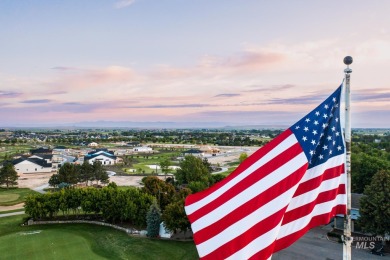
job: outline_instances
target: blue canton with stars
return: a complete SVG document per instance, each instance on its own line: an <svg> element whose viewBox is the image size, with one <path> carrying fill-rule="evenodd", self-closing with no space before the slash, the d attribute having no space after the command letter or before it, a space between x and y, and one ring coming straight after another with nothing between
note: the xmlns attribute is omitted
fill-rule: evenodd
<svg viewBox="0 0 390 260"><path fill-rule="evenodd" d="M337 90L315 109L291 127L289 128L295 135L304 151L309 162L309 169L325 162L330 158L337 155L343 154L345 149L340 122L340 107L341 85Z"/></svg>

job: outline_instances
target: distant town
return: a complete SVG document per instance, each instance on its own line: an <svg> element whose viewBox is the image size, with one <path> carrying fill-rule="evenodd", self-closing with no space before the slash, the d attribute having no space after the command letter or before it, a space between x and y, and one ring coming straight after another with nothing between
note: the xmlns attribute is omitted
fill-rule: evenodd
<svg viewBox="0 0 390 260"><path fill-rule="evenodd" d="M155 243L152 247L160 248L159 252L168 246L173 250L183 250L188 259L197 259L196 249L192 241L191 229L183 207L187 195L201 191L222 180L231 173L248 157L283 131L279 129L111 129L104 128L76 129L38 129L2 128L0 134L0 217L9 217L14 223L8 228L13 232L21 232L27 234L40 234L43 224L63 223L51 229L58 236L64 229L75 228L76 237L84 236L86 232L102 232L101 240L116 252L121 252L124 246L117 246L123 242L134 243L139 238L151 237L186 241L179 245ZM352 203L351 214L353 235L359 239L369 236L373 231L370 220L374 219L378 226L388 222L388 218L370 205L390 203L378 182L388 182L390 163L390 129L352 129ZM337 215L328 225L313 229L292 247L274 255L299 258L304 254L315 257L317 251L324 246L336 258L343 227L343 216ZM368 259L366 250L374 250L374 244L358 241L353 252L360 259ZM326 237L317 248L309 246L311 240L319 236ZM380 231L384 242L389 238L386 228ZM145 258L153 258L157 255L148 248ZM380 248L379 253L389 250L388 246ZM79 227L75 223L93 224ZM14 243L14 239L7 239L6 244ZM106 229L99 229L96 225L110 227ZM34 240L40 247L43 240ZM21 222L26 228L17 227ZM101 249L103 255L109 249ZM126 255L133 254L126 251Z"/></svg>

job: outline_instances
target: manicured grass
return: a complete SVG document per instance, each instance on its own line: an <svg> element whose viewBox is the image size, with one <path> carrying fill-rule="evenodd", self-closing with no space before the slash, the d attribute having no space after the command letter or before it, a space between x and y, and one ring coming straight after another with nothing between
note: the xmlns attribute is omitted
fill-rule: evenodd
<svg viewBox="0 0 390 260"><path fill-rule="evenodd" d="M18 204L24 202L25 198L30 194L36 194L37 192L27 188L10 188L8 189L4 188L0 188L0 206L10 206Z"/></svg>
<svg viewBox="0 0 390 260"><path fill-rule="evenodd" d="M107 227L83 224L73 224L43 225L22 227L19 225L25 215L0 218L0 246L1 258L8 259L114 259L167 259L171 260L178 259L199 259L193 242L168 241L164 240L141 238L129 236L123 232Z"/></svg>
<svg viewBox="0 0 390 260"><path fill-rule="evenodd" d="M230 166L226 172L220 173L226 177L227 176L235 170L238 166L238 165L232 167L231 168Z"/></svg>
<svg viewBox="0 0 390 260"><path fill-rule="evenodd" d="M133 173L143 173L150 174L154 172L156 170L151 168L150 167L140 163L136 164L134 164L132 168L136 170L137 171ZM139 169L143 170L141 171L143 172L139 172Z"/></svg>

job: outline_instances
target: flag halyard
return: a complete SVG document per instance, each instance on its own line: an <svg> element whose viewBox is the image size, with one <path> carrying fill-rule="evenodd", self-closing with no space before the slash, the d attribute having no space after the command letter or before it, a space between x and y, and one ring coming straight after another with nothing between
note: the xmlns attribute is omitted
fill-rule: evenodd
<svg viewBox="0 0 390 260"><path fill-rule="evenodd" d="M185 209L191 224L195 243L201 259L268 259L274 253L290 245L302 236L306 231L315 226L328 223L335 214L345 214L346 210L345 147L340 124L340 107L341 85L336 91L315 109L299 121L249 157L232 173L222 181L204 191L188 196L185 203Z"/></svg>

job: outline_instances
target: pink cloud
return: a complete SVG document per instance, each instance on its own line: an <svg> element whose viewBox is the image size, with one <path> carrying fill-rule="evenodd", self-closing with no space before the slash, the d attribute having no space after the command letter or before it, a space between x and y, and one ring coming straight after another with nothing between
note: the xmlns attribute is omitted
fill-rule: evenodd
<svg viewBox="0 0 390 260"><path fill-rule="evenodd" d="M235 57L231 58L225 61L225 66L236 68L247 69L263 69L276 64L283 61L286 57L284 55L277 53L258 52L252 51L247 51Z"/></svg>

